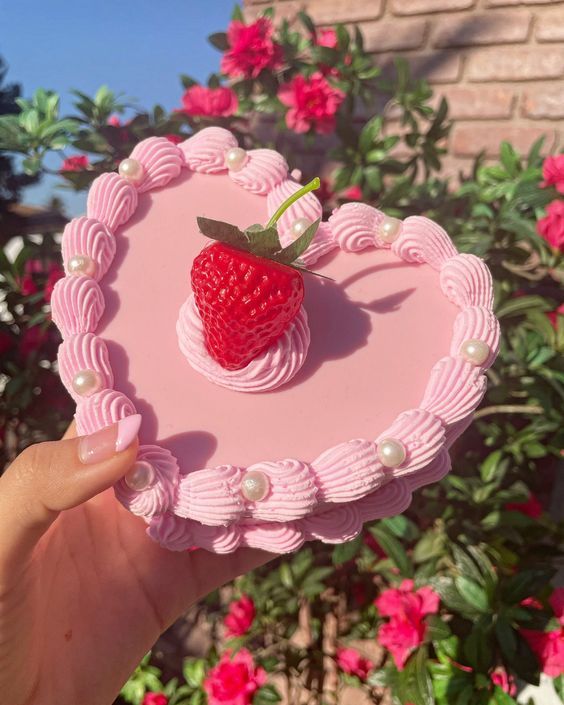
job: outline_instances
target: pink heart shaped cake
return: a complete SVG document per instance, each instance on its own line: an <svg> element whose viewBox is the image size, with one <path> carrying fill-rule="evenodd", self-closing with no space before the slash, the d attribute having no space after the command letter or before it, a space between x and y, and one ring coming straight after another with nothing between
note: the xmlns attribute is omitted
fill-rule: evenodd
<svg viewBox="0 0 564 705"><path fill-rule="evenodd" d="M292 203L279 217L273 232L264 226L300 189L281 154L265 149L242 151L230 131L208 127L177 146L160 137L142 141L116 173L103 174L91 185L86 216L73 219L65 229L62 246L66 275L56 286L52 299L53 318L64 336L59 353L60 376L76 403L77 432L87 435L133 413L142 414L138 463L114 489L119 502L146 521L149 536L172 551L198 547L228 553L243 545L281 553L292 551L312 539L338 544L356 537L365 522L405 511L416 488L440 479L451 467L447 449L468 424L486 389L485 369L493 363L499 344L499 325L492 312L492 283L489 271L479 257L458 253L445 231L427 218L412 216L400 221L362 203L345 204L315 229L322 208L311 191ZM204 217L243 240L243 250L212 242L200 232ZM274 262L243 251L249 239L259 248L270 247ZM302 254L296 249L298 241L308 245ZM301 272L302 265L322 276Z"/></svg>

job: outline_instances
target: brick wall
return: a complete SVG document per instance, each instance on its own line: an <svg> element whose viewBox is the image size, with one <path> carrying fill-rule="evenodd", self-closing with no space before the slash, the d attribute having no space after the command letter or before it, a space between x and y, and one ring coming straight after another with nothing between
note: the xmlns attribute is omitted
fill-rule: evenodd
<svg viewBox="0 0 564 705"><path fill-rule="evenodd" d="M425 78L434 86L437 96L446 95L455 124L451 135L446 169L450 171L469 164L473 156L483 149L491 157L497 156L500 140L508 139L523 152L542 134L547 135L546 146L562 145L564 137L564 1L554 0L277 0L267 3L262 0L245 0L246 15L251 19L267 5L275 5L277 16L293 20L300 9L306 9L320 27L337 22L359 24L363 31L367 49L386 73L391 70L394 55L402 55L410 61L414 73Z"/></svg>

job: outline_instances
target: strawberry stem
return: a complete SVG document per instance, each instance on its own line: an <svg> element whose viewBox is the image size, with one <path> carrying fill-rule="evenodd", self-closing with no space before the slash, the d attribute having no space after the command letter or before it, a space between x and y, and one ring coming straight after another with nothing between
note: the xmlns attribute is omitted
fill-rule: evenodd
<svg viewBox="0 0 564 705"><path fill-rule="evenodd" d="M267 223L266 228L267 229L275 225L276 223L286 210L291 206L300 198L306 194L320 187L320 179L316 176L312 181L297 191L279 206L279 207Z"/></svg>

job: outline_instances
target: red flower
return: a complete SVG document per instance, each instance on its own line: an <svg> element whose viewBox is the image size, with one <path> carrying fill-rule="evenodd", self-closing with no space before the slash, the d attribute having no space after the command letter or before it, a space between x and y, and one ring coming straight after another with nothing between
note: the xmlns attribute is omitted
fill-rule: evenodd
<svg viewBox="0 0 564 705"><path fill-rule="evenodd" d="M564 316L564 304L561 304L558 308L552 311L546 313L546 314L555 330L557 330L558 326L558 316Z"/></svg>
<svg viewBox="0 0 564 705"><path fill-rule="evenodd" d="M243 595L239 600L231 602L229 606L229 612L223 621L226 628L227 635L235 637L244 635L250 629L256 614L255 606L253 600L248 595Z"/></svg>
<svg viewBox="0 0 564 705"><path fill-rule="evenodd" d="M238 104L237 96L233 90L227 87L209 88L202 86L195 85L187 89L182 98L183 107L182 112L192 116L226 117L234 114L237 110Z"/></svg>
<svg viewBox="0 0 564 705"><path fill-rule="evenodd" d="M331 28L317 30L316 39L316 45L331 48L337 48L338 42L337 34L335 30Z"/></svg>
<svg viewBox="0 0 564 705"><path fill-rule="evenodd" d="M118 115L113 115L108 118L107 123L107 124L116 127L120 127L121 125L121 121Z"/></svg>
<svg viewBox="0 0 564 705"><path fill-rule="evenodd" d="M544 160L542 169L544 180L540 185L542 187L548 187L554 185L558 192L564 194L564 154L554 156L549 156Z"/></svg>
<svg viewBox="0 0 564 705"><path fill-rule="evenodd" d="M332 86L320 72L316 72L309 78L299 75L279 89L278 97L283 104L289 107L286 116L286 124L292 130L298 133L305 133L311 129L320 134L327 134L333 131L335 127L335 116L344 98L344 92Z"/></svg>
<svg viewBox="0 0 564 705"><path fill-rule="evenodd" d="M369 531L366 531L364 535L363 540L364 544L374 552L379 559L383 559L388 556L379 543Z"/></svg>
<svg viewBox="0 0 564 705"><path fill-rule="evenodd" d="M46 302L50 302L53 290L56 282L64 276L64 270L59 264L52 262L49 266L47 274L47 278L45 283L44 292L44 297Z"/></svg>
<svg viewBox="0 0 564 705"><path fill-rule="evenodd" d="M1 356L8 352L13 346L13 340L11 336L7 333L3 331L0 331L0 356Z"/></svg>
<svg viewBox="0 0 564 705"><path fill-rule="evenodd" d="M381 626L378 633L378 640L380 644L389 650L398 670L403 670L411 652L423 642L427 627L423 619L425 615L438 613L440 598L430 587L424 587L414 591L414 584L412 580L404 580L398 588L394 588L383 591L374 603L381 615L390 617L390 621Z"/></svg>
<svg viewBox="0 0 564 705"><path fill-rule="evenodd" d="M208 697L208 705L250 705L255 693L266 681L266 672L260 667L255 666L252 655L247 649L240 649L232 658L230 650L225 652L216 666L209 671L203 685Z"/></svg>
<svg viewBox="0 0 564 705"><path fill-rule="evenodd" d="M352 185L345 190L342 194L343 198L353 201L357 201L362 200L362 189L357 185Z"/></svg>
<svg viewBox="0 0 564 705"><path fill-rule="evenodd" d="M549 599L550 604L556 617L562 626L564 627L564 588L555 588Z"/></svg>
<svg viewBox="0 0 564 705"><path fill-rule="evenodd" d="M521 513L534 519L539 517L542 513L543 509L541 504L535 495L531 493L528 500L526 502L518 503L507 503L504 508L509 511L516 511Z"/></svg>
<svg viewBox="0 0 564 705"><path fill-rule="evenodd" d="M163 693L159 693L149 692L143 697L142 705L168 705L168 698Z"/></svg>
<svg viewBox="0 0 564 705"><path fill-rule="evenodd" d="M356 676L365 681L370 671L374 666L373 662L366 658L362 657L358 651L352 648L338 648L336 655L336 660L337 664L342 671L348 674Z"/></svg>
<svg viewBox="0 0 564 705"><path fill-rule="evenodd" d="M506 693L512 697L517 694L517 687L513 677L502 667L498 667L491 673L491 680L493 684L498 686Z"/></svg>
<svg viewBox="0 0 564 705"><path fill-rule="evenodd" d="M29 296L33 294L37 293L38 289L33 277L30 273L26 273L19 279L20 291L23 296Z"/></svg>
<svg viewBox="0 0 564 705"><path fill-rule="evenodd" d="M77 155L66 158L60 168L60 172L78 172L87 169L89 165L89 161L87 155Z"/></svg>
<svg viewBox="0 0 564 705"><path fill-rule="evenodd" d="M564 673L564 629L560 629L549 632L542 632L522 629L521 632L538 659L543 672L553 678L555 678Z"/></svg>
<svg viewBox="0 0 564 705"><path fill-rule="evenodd" d="M546 209L546 216L537 222L537 229L540 235L555 249L560 251L564 251L564 201L560 200L555 200L548 205Z"/></svg>
<svg viewBox="0 0 564 705"><path fill-rule="evenodd" d="M221 71L231 77L256 78L264 69L275 70L281 67L283 60L283 54L282 47L272 40L274 29L269 19L263 17L248 25L238 20L233 20L229 25L227 31L227 39L229 48L224 54L221 61Z"/></svg>
<svg viewBox="0 0 564 705"><path fill-rule="evenodd" d="M179 135L171 134L167 134L165 135L164 135L167 140L176 145L177 144L181 143L185 138Z"/></svg>
<svg viewBox="0 0 564 705"><path fill-rule="evenodd" d="M19 343L19 351L24 358L29 356L32 353L40 349L42 345L46 342L48 335L47 330L38 325L36 325L29 328L26 328L20 338Z"/></svg>

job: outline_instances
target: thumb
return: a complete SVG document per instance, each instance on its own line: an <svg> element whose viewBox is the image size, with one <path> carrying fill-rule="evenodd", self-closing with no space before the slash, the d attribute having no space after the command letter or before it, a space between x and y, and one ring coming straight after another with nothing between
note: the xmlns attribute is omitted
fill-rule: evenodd
<svg viewBox="0 0 564 705"><path fill-rule="evenodd" d="M24 450L0 478L0 574L8 575L13 571L19 572L26 564L37 542L57 517L60 512L77 506L110 487L123 476L135 461L137 450L137 435L142 417L136 414L128 417L91 435L54 442L47 442L33 445Z"/></svg>

